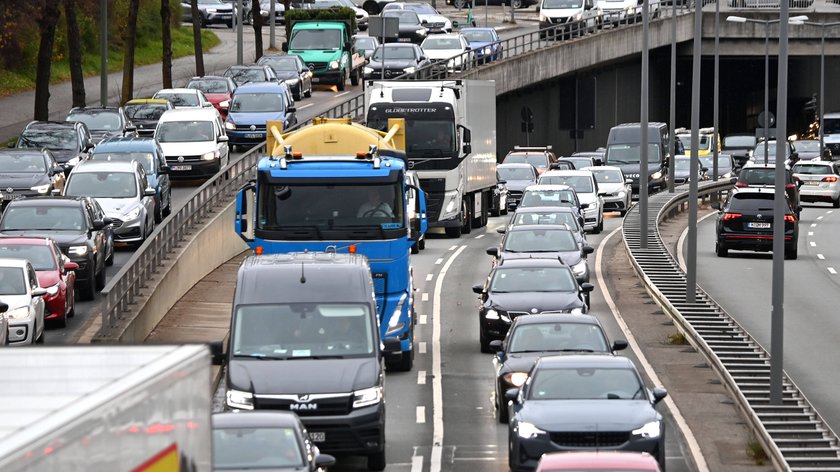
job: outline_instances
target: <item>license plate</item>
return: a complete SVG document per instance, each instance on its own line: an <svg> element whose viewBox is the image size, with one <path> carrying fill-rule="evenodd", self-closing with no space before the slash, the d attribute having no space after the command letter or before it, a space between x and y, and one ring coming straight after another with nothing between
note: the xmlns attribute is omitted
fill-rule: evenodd
<svg viewBox="0 0 840 472"><path fill-rule="evenodd" d="M263 135L259 133L249 133L244 135L245 139L259 139L263 138Z"/></svg>
<svg viewBox="0 0 840 472"><path fill-rule="evenodd" d="M311 79L312 83L319 83L321 81L319 77L314 77Z"/></svg>
<svg viewBox="0 0 840 472"><path fill-rule="evenodd" d="M399 38L399 42L410 42L411 40L411 38Z"/></svg>
<svg viewBox="0 0 840 472"><path fill-rule="evenodd" d="M311 440L312 441L316 443L323 442L325 442L325 432L309 432L309 436Z"/></svg>
<svg viewBox="0 0 840 472"><path fill-rule="evenodd" d="M759 229L767 229L771 227L771 223L767 222L750 222L746 224L748 228Z"/></svg>
<svg viewBox="0 0 840 472"><path fill-rule="evenodd" d="M815 186L819 185L820 182L818 181L804 181L805 185L810 185Z"/></svg>
<svg viewBox="0 0 840 472"><path fill-rule="evenodd" d="M173 171L188 171L192 170L192 166L190 165L173 165L169 168Z"/></svg>

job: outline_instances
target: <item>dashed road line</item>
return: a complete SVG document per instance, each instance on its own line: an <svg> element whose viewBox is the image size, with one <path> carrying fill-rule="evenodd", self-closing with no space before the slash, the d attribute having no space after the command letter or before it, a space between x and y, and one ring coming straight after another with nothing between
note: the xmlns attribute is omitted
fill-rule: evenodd
<svg viewBox="0 0 840 472"><path fill-rule="evenodd" d="M454 245L450 247L449 250L450 251L454 250L458 248L458 245Z"/></svg>
<svg viewBox="0 0 840 472"><path fill-rule="evenodd" d="M421 455L417 455L412 457L411 469L411 472L422 472L423 468L423 456Z"/></svg>
<svg viewBox="0 0 840 472"><path fill-rule="evenodd" d="M434 274L429 273L431 274L427 274L426 279L426 281L431 281L433 279L434 275Z"/></svg>
<svg viewBox="0 0 840 472"><path fill-rule="evenodd" d="M825 213L828 214L834 213L833 212L833 210L829 210Z"/></svg>
<svg viewBox="0 0 840 472"><path fill-rule="evenodd" d="M827 269L830 274L835 275L837 274L837 271L832 267L828 267Z"/></svg>
<svg viewBox="0 0 840 472"><path fill-rule="evenodd" d="M812 227L812 228L817 226L817 223L813 223L809 226L811 227Z"/></svg>
<svg viewBox="0 0 840 472"><path fill-rule="evenodd" d="M348 91L334 95L336 96L333 97L337 98L345 95L351 93Z"/></svg>
<svg viewBox="0 0 840 472"><path fill-rule="evenodd" d="M473 239L480 239L484 237L485 235L486 234L481 234L477 236Z"/></svg>
<svg viewBox="0 0 840 472"><path fill-rule="evenodd" d="M814 241L810 241L809 244L812 247L816 247L816 243Z"/></svg>
<svg viewBox="0 0 840 472"><path fill-rule="evenodd" d="M425 417L426 415L425 410L425 406L417 406L416 409L416 423L425 423Z"/></svg>
<svg viewBox="0 0 840 472"><path fill-rule="evenodd" d="M418 353L421 354L426 354L427 351L426 346L426 342L419 342L418 345Z"/></svg>
<svg viewBox="0 0 840 472"><path fill-rule="evenodd" d="M422 302L426 302L429 300L429 296L427 292L423 292L421 296L421 300Z"/></svg>
<svg viewBox="0 0 840 472"><path fill-rule="evenodd" d="M435 265L439 265L442 264L443 260L443 258L439 258L435 261Z"/></svg>
<svg viewBox="0 0 840 472"><path fill-rule="evenodd" d="M817 258L821 260L824 260L825 258L823 254L817 254Z"/></svg>
<svg viewBox="0 0 840 472"><path fill-rule="evenodd" d="M814 234L814 232L813 231L809 231L808 234L808 236L813 236Z"/></svg>
<svg viewBox="0 0 840 472"><path fill-rule="evenodd" d="M310 103L303 106L299 107L297 107L298 112L300 110L302 110L311 106L313 106L313 103Z"/></svg>
<svg viewBox="0 0 840 472"><path fill-rule="evenodd" d="M427 315L420 315L419 318L418 323L422 325L428 324L427 323Z"/></svg>
<svg viewBox="0 0 840 472"><path fill-rule="evenodd" d="M819 216L818 215L817 220L821 220L825 217L823 216Z"/></svg>
<svg viewBox="0 0 840 472"><path fill-rule="evenodd" d="M426 383L426 371L421 369L418 373L417 384L420 385L425 385Z"/></svg>

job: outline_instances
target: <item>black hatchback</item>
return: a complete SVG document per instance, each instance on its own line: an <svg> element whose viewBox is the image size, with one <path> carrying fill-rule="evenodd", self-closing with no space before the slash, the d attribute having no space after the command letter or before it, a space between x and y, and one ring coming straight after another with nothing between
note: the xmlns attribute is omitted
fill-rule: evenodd
<svg viewBox="0 0 840 472"><path fill-rule="evenodd" d="M88 158L90 150L95 147L88 126L81 122L31 121L21 133L14 147L28 149L46 149L53 153L56 161L63 166L65 175L69 174L73 167Z"/></svg>
<svg viewBox="0 0 840 472"><path fill-rule="evenodd" d="M45 149L14 149L12 150L0 150L0 192L3 207L9 201L26 196L50 195L54 190L60 190L64 187L65 178L62 166L57 163L52 153Z"/></svg>
<svg viewBox="0 0 840 472"><path fill-rule="evenodd" d="M720 211L717 222L715 251L718 257L727 257L730 250L772 251L773 241L773 226L774 222L773 211L775 190L768 188L735 188L723 205L716 203L712 206ZM785 259L796 259L798 254L799 219L796 214L802 207L792 207L790 200L786 198L784 223L785 227Z"/></svg>

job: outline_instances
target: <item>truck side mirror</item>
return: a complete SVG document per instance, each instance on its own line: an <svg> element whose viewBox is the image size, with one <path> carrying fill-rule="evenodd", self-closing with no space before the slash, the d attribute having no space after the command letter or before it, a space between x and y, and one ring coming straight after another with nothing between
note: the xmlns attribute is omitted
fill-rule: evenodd
<svg viewBox="0 0 840 472"><path fill-rule="evenodd" d="M247 243L254 242L254 237L253 228L249 228L248 222L249 214L249 207L255 203L254 196L256 184L253 180L241 188L237 195L236 201L235 224L235 229L238 235Z"/></svg>
<svg viewBox="0 0 840 472"><path fill-rule="evenodd" d="M394 336L390 336L392 337L387 337L382 340L383 349L381 350L385 353L397 353L401 352L401 344L399 338Z"/></svg>
<svg viewBox="0 0 840 472"><path fill-rule="evenodd" d="M471 153L471 130L462 125L458 125L461 131L462 135L462 145L463 157L465 157Z"/></svg>
<svg viewBox="0 0 840 472"><path fill-rule="evenodd" d="M214 341L209 343L209 347L211 354L212 365L215 365L219 366L223 365L225 358L223 345L223 341Z"/></svg>

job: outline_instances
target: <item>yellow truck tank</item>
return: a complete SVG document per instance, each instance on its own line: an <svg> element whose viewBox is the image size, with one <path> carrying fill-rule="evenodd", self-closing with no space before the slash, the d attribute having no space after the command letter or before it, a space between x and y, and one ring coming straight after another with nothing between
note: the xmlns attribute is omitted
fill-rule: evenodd
<svg viewBox="0 0 840 472"><path fill-rule="evenodd" d="M381 150L405 151L405 119L389 119L388 124L389 131L386 133L355 123L350 118L315 118L311 123L297 130L282 134L282 122L271 121L266 124L268 130L266 148L270 156L284 156L286 146L290 146L295 154L300 153L304 156L321 155L338 156L369 152L372 145Z"/></svg>

